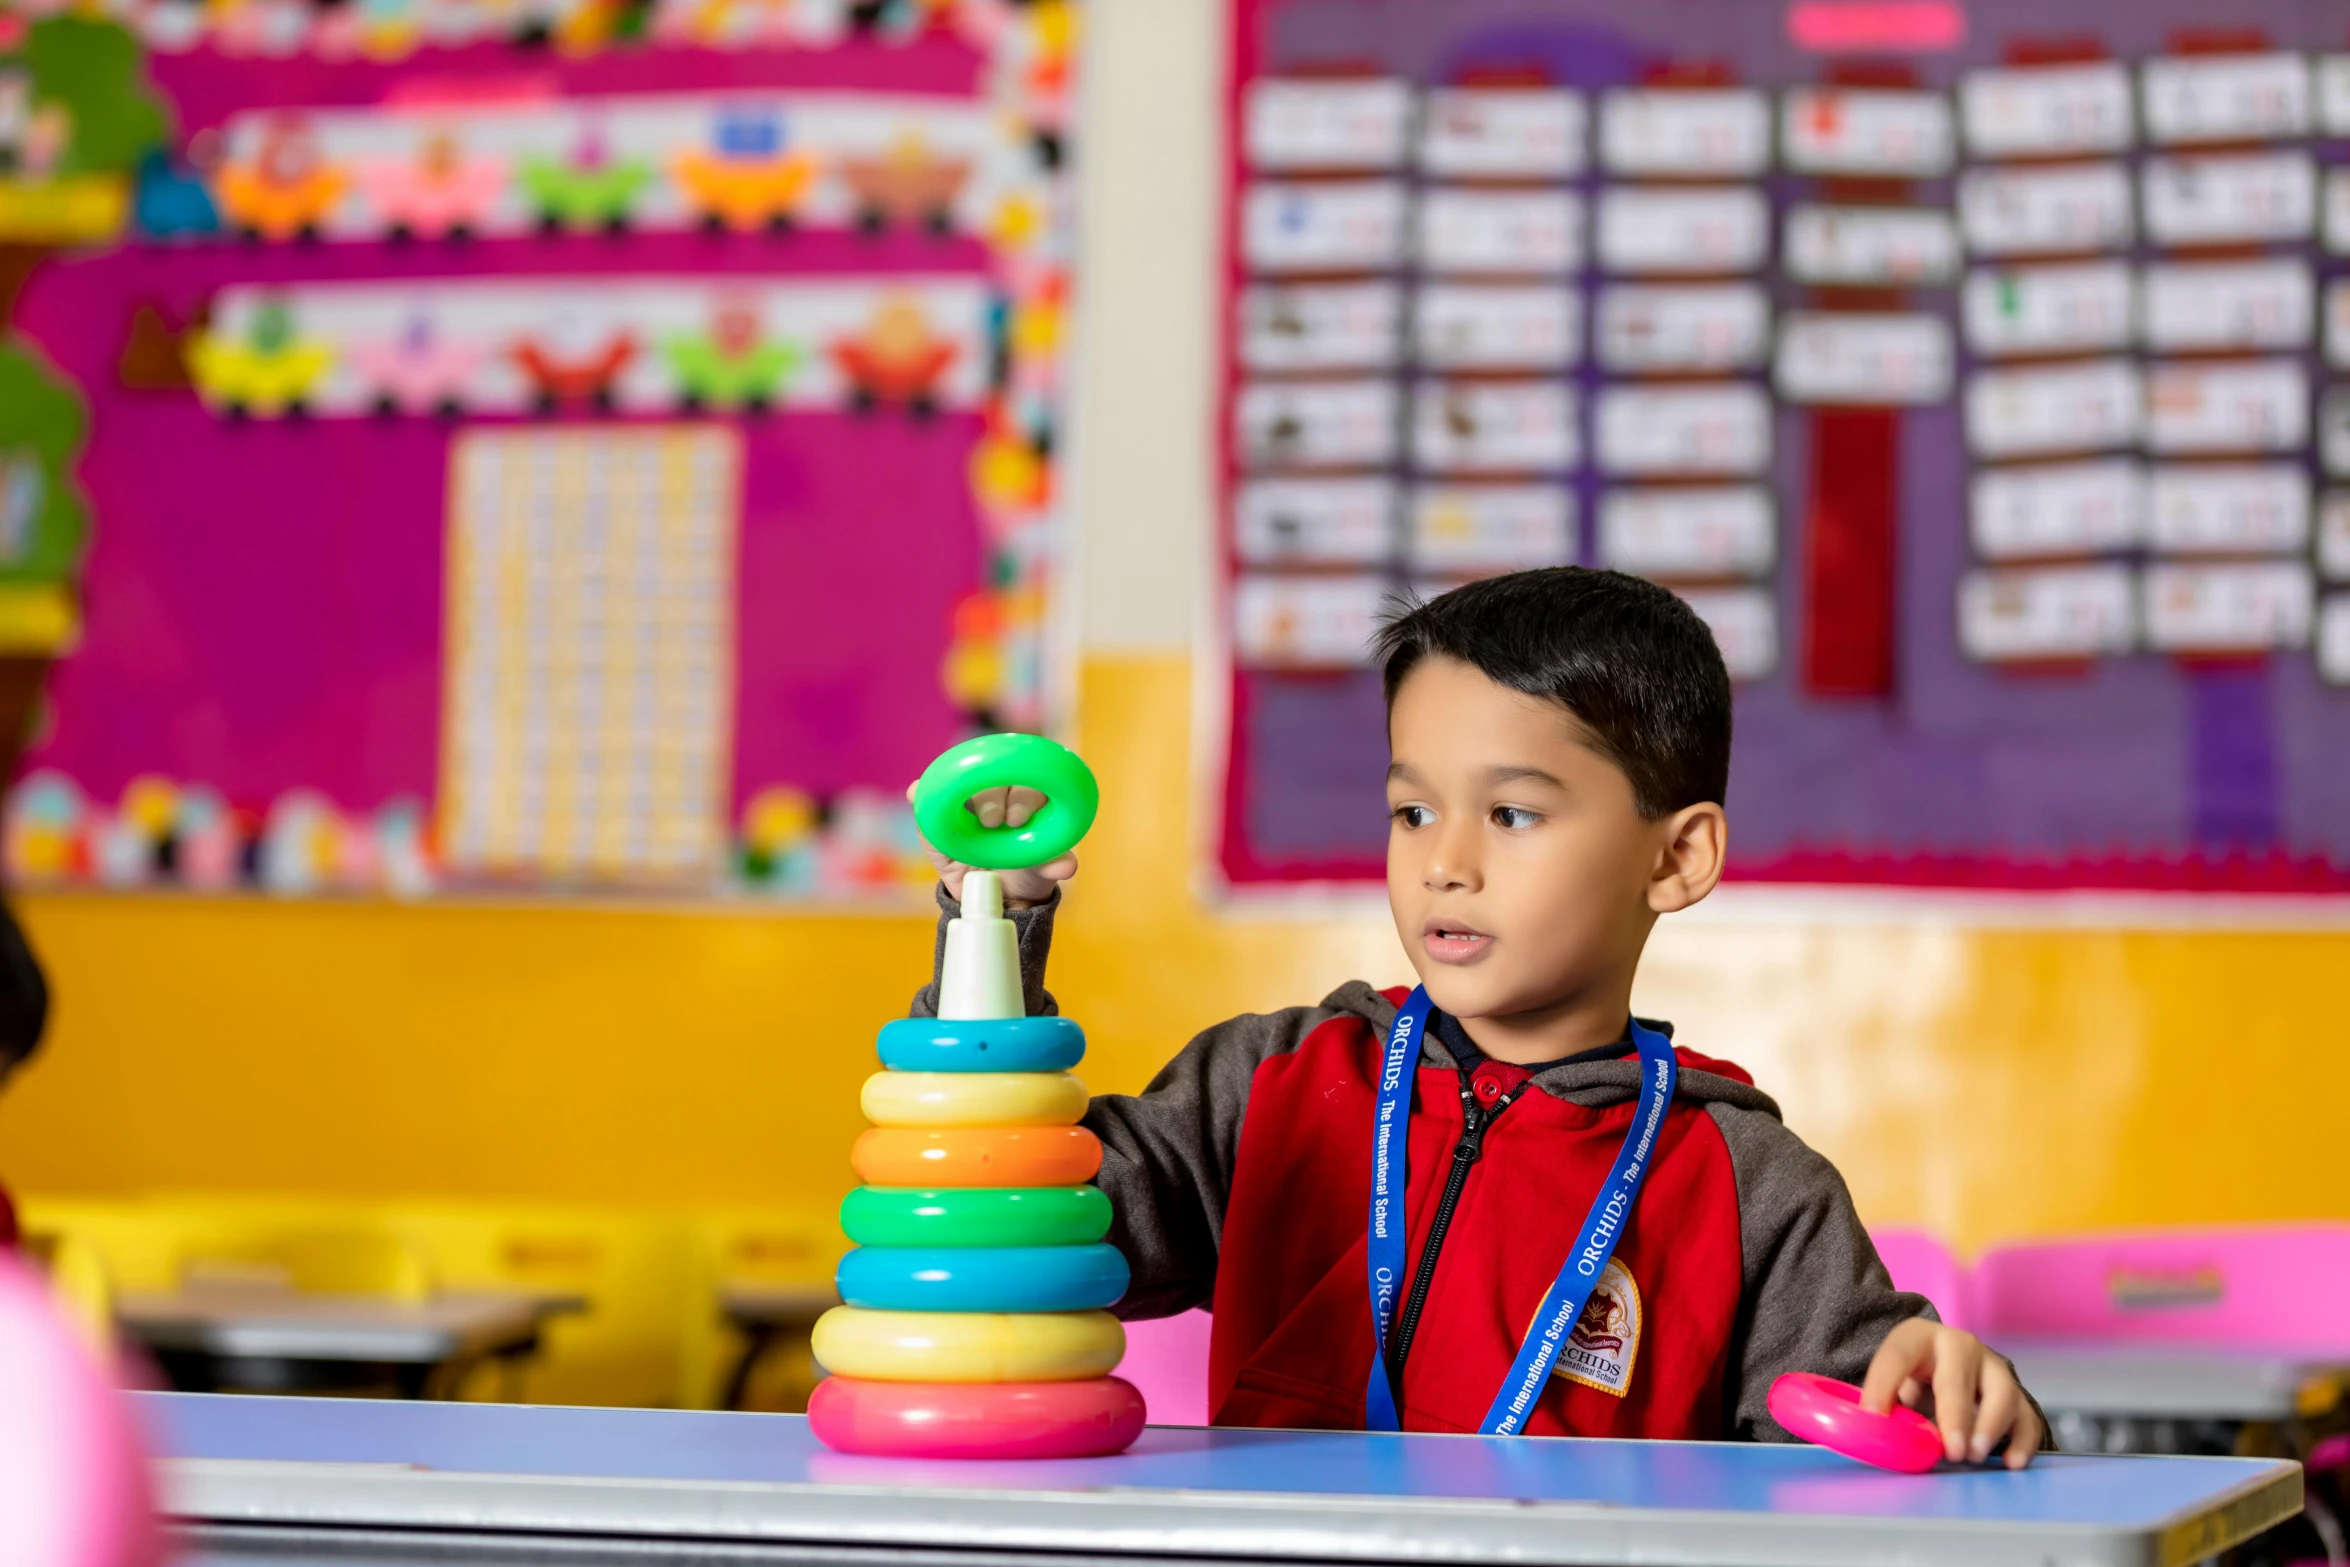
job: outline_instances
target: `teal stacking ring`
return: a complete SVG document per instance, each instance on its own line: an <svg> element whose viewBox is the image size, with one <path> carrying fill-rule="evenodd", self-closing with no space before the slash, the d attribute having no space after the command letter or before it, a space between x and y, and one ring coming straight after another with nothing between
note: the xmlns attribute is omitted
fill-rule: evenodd
<svg viewBox="0 0 2350 1567"><path fill-rule="evenodd" d="M835 1284L847 1305L874 1310L986 1313L1068 1312L1107 1308L1123 1296L1130 1282L1130 1268L1124 1256L1111 1245L955 1248L945 1247L861 1247L846 1253L838 1267Z"/></svg>
<svg viewBox="0 0 2350 1567"><path fill-rule="evenodd" d="M861 1246L978 1248L1078 1246L1102 1241L1111 1226L1113 1212L1108 1197L1095 1185L1049 1187L924 1189L868 1186L853 1189L842 1203L839 1222L851 1241Z"/></svg>
<svg viewBox="0 0 2350 1567"><path fill-rule="evenodd" d="M1085 1040L1082 1027L1068 1018L1042 1016L986 1020L897 1019L884 1024L877 1039L881 1063L892 1070L938 1072L1051 1072L1072 1070L1084 1056Z"/></svg>
<svg viewBox="0 0 2350 1567"><path fill-rule="evenodd" d="M979 737L951 748L932 762L916 783L913 805L916 823L923 837L940 853L963 864L993 870L1035 867L1054 861L1074 848L1093 824L1099 805L1098 784L1084 762L1069 750L1042 736L1003 732ZM983 789L1022 785L1041 792L1047 800L1022 827L984 828L965 803Z"/></svg>

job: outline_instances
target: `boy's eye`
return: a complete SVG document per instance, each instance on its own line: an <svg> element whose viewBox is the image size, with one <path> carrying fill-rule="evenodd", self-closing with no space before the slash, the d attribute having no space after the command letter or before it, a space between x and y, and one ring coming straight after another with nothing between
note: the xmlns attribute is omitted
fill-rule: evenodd
<svg viewBox="0 0 2350 1567"><path fill-rule="evenodd" d="M1536 812L1513 806L1503 805L1493 808L1492 819L1496 825L1509 830L1521 830L1537 824L1540 819Z"/></svg>
<svg viewBox="0 0 2350 1567"><path fill-rule="evenodd" d="M1428 825L1433 819L1433 811L1422 805L1408 804L1395 808L1392 815L1399 824L1408 829L1415 829Z"/></svg>

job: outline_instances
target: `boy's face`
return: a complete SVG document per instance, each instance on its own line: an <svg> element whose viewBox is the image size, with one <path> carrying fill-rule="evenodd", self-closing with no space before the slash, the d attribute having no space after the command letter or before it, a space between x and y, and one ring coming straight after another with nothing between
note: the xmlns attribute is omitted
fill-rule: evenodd
<svg viewBox="0 0 2350 1567"><path fill-rule="evenodd" d="M1718 872L1718 833L1711 872L1692 885L1683 840L1694 812L1718 825L1719 806L1699 806L1649 822L1640 815L1629 778L1588 744L1585 726L1557 703L1509 690L1462 661L1432 655L1407 674L1390 712L1388 895L1399 935L1436 1007L1460 1019L1520 1017L1578 1004L1627 1005L1631 975L1655 916L1701 898Z"/></svg>

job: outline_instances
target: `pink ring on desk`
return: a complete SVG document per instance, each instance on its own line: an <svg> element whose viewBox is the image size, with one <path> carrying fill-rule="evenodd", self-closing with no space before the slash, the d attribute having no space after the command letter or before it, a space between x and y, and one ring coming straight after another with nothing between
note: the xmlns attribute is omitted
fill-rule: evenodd
<svg viewBox="0 0 2350 1567"><path fill-rule="evenodd" d="M1934 1424L1918 1412L1896 1403L1889 1414L1879 1415L1860 1407L1861 1390L1853 1385L1811 1373L1793 1372L1781 1375L1772 1385L1766 1402L1771 1416L1792 1435L1863 1463L1902 1473L1925 1473L1943 1458L1943 1439Z"/></svg>
<svg viewBox="0 0 2350 1567"><path fill-rule="evenodd" d="M1140 1435L1146 1420L1144 1400L1132 1384L1110 1376L1063 1382L993 1383L905 1383L831 1376L816 1385L806 1410L816 1437L835 1451L871 1456L934 1459L1057 1459L1103 1456L1123 1451Z"/></svg>

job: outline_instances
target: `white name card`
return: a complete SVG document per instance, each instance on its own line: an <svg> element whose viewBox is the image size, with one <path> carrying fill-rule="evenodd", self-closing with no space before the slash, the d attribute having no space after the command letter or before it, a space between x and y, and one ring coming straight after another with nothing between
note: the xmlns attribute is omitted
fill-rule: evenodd
<svg viewBox="0 0 2350 1567"><path fill-rule="evenodd" d="M1791 88L1782 95L1781 138L1786 165L1796 173L1931 178L1948 173L1956 157L1951 105L1942 95L1926 91L1815 86Z"/></svg>
<svg viewBox="0 0 2350 1567"><path fill-rule="evenodd" d="M2135 547L2142 540L2142 480L2137 462L2125 458L1978 470L1970 484L1970 534L1976 553L1988 560L2001 561L2091 555Z"/></svg>
<svg viewBox="0 0 2350 1567"><path fill-rule="evenodd" d="M2147 140L2156 144L2243 142L2306 136L2310 121L2310 72L2299 53L2265 54L2151 58L2139 66Z"/></svg>
<svg viewBox="0 0 2350 1567"><path fill-rule="evenodd" d="M1396 364L1401 354L1402 290L1392 282L1318 285L1253 285L1243 290L1240 301L1240 361L1253 371L1299 371L1373 369Z"/></svg>
<svg viewBox="0 0 2350 1567"><path fill-rule="evenodd" d="M1260 183L1249 186L1242 199L1242 257L1249 270L1263 273L1374 271L1394 268L1403 262L1407 203L1404 187L1388 181L1325 183Z"/></svg>
<svg viewBox="0 0 2350 1567"><path fill-rule="evenodd" d="M2350 136L2350 54L2335 53L2318 56L2313 63L2314 117L2319 134L2331 137Z"/></svg>
<svg viewBox="0 0 2350 1567"><path fill-rule="evenodd" d="M1783 319L1775 360L1775 383L1782 398L1805 404L1901 406L1945 401L1951 393L1954 358L1949 324L1939 315L1793 312Z"/></svg>
<svg viewBox="0 0 2350 1567"><path fill-rule="evenodd" d="M2112 163L2038 169L1972 169L1958 183L1958 207L1965 241L1971 250L1985 256L2051 255L2088 252L2128 246L2133 236L2130 182L2123 164Z"/></svg>
<svg viewBox="0 0 2350 1567"><path fill-rule="evenodd" d="M1771 454L1771 403L1761 389L1744 383L1724 386L1608 387L1600 392L1596 426L1597 464L1603 472L1630 477L1705 476L1748 476L1766 471Z"/></svg>
<svg viewBox="0 0 2350 1567"><path fill-rule="evenodd" d="M2068 661L2129 652L2135 640L2137 616L2130 571L2122 565L2092 565L1973 570L1960 579L1958 599L1960 645L1965 655L1980 662L2045 662Z"/></svg>
<svg viewBox="0 0 2350 1567"><path fill-rule="evenodd" d="M2125 67L2111 61L1974 71L1962 80L1959 97L1962 124L1969 153L1983 159L2101 154L2124 150L2131 144L2133 127L2129 81Z"/></svg>
<svg viewBox="0 0 2350 1567"><path fill-rule="evenodd" d="M2350 582L2350 490L2330 490L2325 496L2320 506L2317 525L2316 558L2319 572L2329 582Z"/></svg>
<svg viewBox="0 0 2350 1567"><path fill-rule="evenodd" d="M1252 565L1315 562L1382 564L1395 554L1396 485L1378 477L1250 478L1237 488L1234 515L1235 548L1241 560Z"/></svg>
<svg viewBox="0 0 2350 1567"><path fill-rule="evenodd" d="M1419 291L1415 313L1415 336L1420 363L1431 368L1464 370L1555 369L1567 367L1579 359L1582 331L1580 292L1556 285L1511 286L1501 285L1430 284Z"/></svg>
<svg viewBox="0 0 2350 1567"><path fill-rule="evenodd" d="M2273 361L2157 364L2148 368L2145 443L2151 453L2271 452L2297 449L2308 440L2309 391L2302 365L2293 359Z"/></svg>
<svg viewBox="0 0 2350 1567"><path fill-rule="evenodd" d="M1769 242L1769 205L1761 191L1750 188L1694 189L1615 187L1602 192L1599 203L1597 248L1600 264L1607 271L1624 274L1701 275L1754 271L1767 261Z"/></svg>
<svg viewBox="0 0 2350 1567"><path fill-rule="evenodd" d="M2250 262L2153 264L2145 270L2144 301L2144 345L2156 351L2184 352L2299 348L2311 342L2315 312L2314 287L2309 267L2297 259Z"/></svg>
<svg viewBox="0 0 2350 1567"><path fill-rule="evenodd" d="M1761 90L1745 88L1618 89L1605 94L1601 106L1600 160L1606 171L1617 176L1749 178L1765 173L1771 162L1771 129L1768 99Z"/></svg>
<svg viewBox="0 0 2350 1567"><path fill-rule="evenodd" d="M1580 174L1586 166L1588 103L1581 93L1563 89L1515 88L1466 88L1432 91L1426 99L1420 146L1420 167L1431 176L1461 179L1565 179Z"/></svg>
<svg viewBox="0 0 2350 1567"><path fill-rule="evenodd" d="M1378 576L1293 576L1245 574L1236 582L1233 605L1235 650L1241 664L1256 667L1354 667L1369 663L1370 650L1390 589L1386 579Z"/></svg>
<svg viewBox="0 0 2350 1567"><path fill-rule="evenodd" d="M1385 466L1395 458L1398 396L1395 384L1384 380L1307 382L1259 382L1242 386L1235 405L1236 438L1244 462L1252 468Z"/></svg>
<svg viewBox="0 0 2350 1567"><path fill-rule="evenodd" d="M1564 485L1424 486L1414 493L1411 512L1411 558L1414 569L1438 574L1508 570L1573 563L1577 557L1574 497Z"/></svg>
<svg viewBox="0 0 2350 1567"><path fill-rule="evenodd" d="M1597 543L1599 563L1608 568L1660 579L1702 579L1767 576L1777 561L1777 533L1773 501L1768 490L1758 486L1622 488L1608 490L1599 502Z"/></svg>
<svg viewBox="0 0 2350 1567"><path fill-rule="evenodd" d="M1776 670L1779 660L1778 616L1775 602L1767 587L1737 587L1683 591L1680 596L1707 626L1723 656L1729 677L1735 682L1752 682L1768 678Z"/></svg>
<svg viewBox="0 0 2350 1567"><path fill-rule="evenodd" d="M2308 476L2297 463L2176 466L2158 465L2151 470L2148 487L2147 542L2155 552L2170 555L2299 553L2309 541L2311 501Z"/></svg>
<svg viewBox="0 0 2350 1567"><path fill-rule="evenodd" d="M1580 452L1574 388L1555 381L1497 382L1429 380L1414 388L1411 455L1418 469L1436 473L1558 473L1575 466Z"/></svg>
<svg viewBox="0 0 2350 1567"><path fill-rule="evenodd" d="M2274 562L2207 564L2159 563L2146 568L2142 583L2142 611L2146 644L2157 651L2225 653L2306 646L2314 617L2314 586L2308 566L2300 562Z"/></svg>
<svg viewBox="0 0 2350 1567"><path fill-rule="evenodd" d="M2350 594L2335 594L2326 599L2320 611L2316 639L2316 661L2321 678L2332 684L2350 686Z"/></svg>
<svg viewBox="0 0 2350 1567"><path fill-rule="evenodd" d="M1727 371L1760 366L1769 351L1770 305L1767 293L1759 284L1611 284L1602 287L1598 300L1597 353L1602 367L1618 372Z"/></svg>
<svg viewBox="0 0 2350 1567"><path fill-rule="evenodd" d="M2137 367L2127 359L2108 359L2076 364L1978 372L1970 377L1965 390L1965 422L1969 449L1979 458L1996 460L2120 448L2135 444L2140 424L2141 388Z"/></svg>
<svg viewBox="0 0 2350 1567"><path fill-rule="evenodd" d="M2146 542L2159 554L2297 554L2310 544L2310 478L2297 463L2198 463L2185 469L2158 464L2146 485Z"/></svg>
<svg viewBox="0 0 2350 1567"><path fill-rule="evenodd" d="M2135 318L2133 279L2130 267L2122 261L2092 261L1976 270L1969 274L1962 292L1962 317L1968 344L1976 354L1986 357L2083 352L2129 347Z"/></svg>
<svg viewBox="0 0 2350 1567"><path fill-rule="evenodd" d="M2158 245L2181 246L2283 241L2308 237L2314 227L2317 193L2315 167L2308 155L2297 153L2252 153L2149 159L2141 168L2141 193L2147 236Z"/></svg>
<svg viewBox="0 0 2350 1567"><path fill-rule="evenodd" d="M1783 248L1784 268L1795 281L1812 284L1902 287L1946 283L1956 276L1961 262L1958 229L1950 213L1934 209L1803 204L1789 210Z"/></svg>
<svg viewBox="0 0 2350 1567"><path fill-rule="evenodd" d="M1243 110L1243 143L1248 166L1258 171L1388 171L1403 166L1409 144L1413 91L1408 83L1395 79L1337 80L1332 81L1263 78L1248 87Z"/></svg>
<svg viewBox="0 0 2350 1567"><path fill-rule="evenodd" d="M1559 275L1581 268L1586 250L1583 198L1571 192L1497 192L1439 189L1424 193L1420 204L1418 252L1423 268L1436 273L1476 275Z"/></svg>

